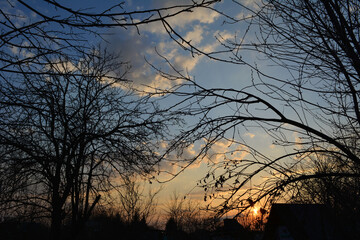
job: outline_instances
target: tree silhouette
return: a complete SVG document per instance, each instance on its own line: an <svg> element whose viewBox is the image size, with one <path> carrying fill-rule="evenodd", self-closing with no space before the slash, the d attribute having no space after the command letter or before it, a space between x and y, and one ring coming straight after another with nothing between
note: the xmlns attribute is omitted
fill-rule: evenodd
<svg viewBox="0 0 360 240"><path fill-rule="evenodd" d="M217 38L224 49L213 52L205 52L192 43L175 34L171 35L187 50L220 62L248 67L252 72L251 79L240 79L242 87L237 89L224 87L208 88L201 85L190 76L185 74L164 58L174 72L167 72L157 69L162 76L170 79L182 79L185 83L163 92L183 97L183 101L177 104L174 112L190 116L195 116L198 122L181 132L173 143L173 147L185 148L196 142L202 142L201 150L195 157L187 159L189 165L195 161L206 158L210 166L209 172L199 182L199 186L204 187L205 199L209 204L209 209L216 211L221 215L235 209L238 216L253 204L260 202L265 206L280 199L287 201L291 200L291 190L298 188L303 182L313 179L343 179L350 178L358 181L359 173L350 169L357 169L360 163L358 146L360 117L359 102L360 61L359 16L359 1L349 1L267 0L252 8L240 2L233 1L244 13L244 18L227 16L227 23L246 25L242 38ZM245 139L244 134L252 131L269 136L273 139L273 145L281 149L271 154L266 153L264 147ZM324 159L330 162L334 159L344 167L337 167L324 172L313 172L310 166L304 167L310 159L317 161ZM219 153L214 153L211 147L220 142L226 143L229 150ZM264 58L263 67L246 57L248 53L256 53L259 58ZM359 206L360 202L356 201L353 206ZM270 68L275 65L276 73ZM255 181L261 177L265 181ZM247 200L252 198L252 204Z"/></svg>
<svg viewBox="0 0 360 240"><path fill-rule="evenodd" d="M76 63L63 60L51 65L48 76L35 74L30 77L24 74L22 79L9 78L7 82L3 82L1 88L1 156L1 184L8 187L2 192L2 207L15 210L24 206L36 206L38 213L44 212L51 220L52 232L58 234L63 219L67 213L68 205L75 232L89 217L94 207L100 199L102 193L108 192L116 186L115 176L132 173L149 174L158 160L155 150L156 142L163 134L167 123L177 119L162 117L148 97L139 97L130 91L121 88L124 65L116 62L118 58L95 50L91 55L86 55ZM111 72L118 76L110 78L106 76Z"/></svg>
<svg viewBox="0 0 360 240"><path fill-rule="evenodd" d="M145 194L145 186L140 183L141 179L137 178L135 175L126 175L122 175L122 185L119 189L119 202L120 202L118 211L123 220L127 223L138 222L144 222L146 226L146 224L153 219L156 213L156 209L153 207L157 204L156 198L158 193L160 192L161 188L156 191L151 188L147 194Z"/></svg>
<svg viewBox="0 0 360 240"><path fill-rule="evenodd" d="M83 225L100 199L105 196L100 194L109 191L117 184L111 181L116 175L125 172L149 173L156 160L152 145L162 136L165 125L176 122L176 116L165 117L148 96L139 97L125 87L128 64L92 45L88 40L91 35L96 43L102 38L101 30L116 27L124 28L135 27L157 21L165 24L171 17L200 8L210 8L216 1L207 1L179 4L163 8L128 11L122 2L106 9L76 9L54 0L45 0L38 4L32 4L25 0L1 2L0 17L0 116L1 190L0 203L3 215L12 214L36 218L50 218L51 226L51 237L56 240L61 236L60 232L62 221L66 216L71 216L74 231Z"/></svg>

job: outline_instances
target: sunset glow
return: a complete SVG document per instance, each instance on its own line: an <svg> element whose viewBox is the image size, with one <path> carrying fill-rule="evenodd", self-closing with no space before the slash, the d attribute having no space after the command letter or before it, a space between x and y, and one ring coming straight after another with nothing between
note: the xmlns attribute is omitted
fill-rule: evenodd
<svg viewBox="0 0 360 240"><path fill-rule="evenodd" d="M258 215L259 208L255 207L253 209L253 215L256 215L254 216Z"/></svg>

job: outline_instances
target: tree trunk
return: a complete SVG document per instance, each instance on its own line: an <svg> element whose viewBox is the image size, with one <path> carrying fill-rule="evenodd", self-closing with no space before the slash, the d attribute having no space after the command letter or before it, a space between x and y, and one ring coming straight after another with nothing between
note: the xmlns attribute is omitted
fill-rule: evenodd
<svg viewBox="0 0 360 240"><path fill-rule="evenodd" d="M61 237L61 230L62 216L62 212L61 205L59 201L54 201L53 206L51 217L50 240L59 240Z"/></svg>

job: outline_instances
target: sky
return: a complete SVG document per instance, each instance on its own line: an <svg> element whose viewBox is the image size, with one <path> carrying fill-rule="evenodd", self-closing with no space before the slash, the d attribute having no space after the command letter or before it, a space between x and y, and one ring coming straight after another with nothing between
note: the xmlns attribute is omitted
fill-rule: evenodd
<svg viewBox="0 0 360 240"><path fill-rule="evenodd" d="M158 67L166 68L162 60L158 55L156 51L170 61L176 68L186 72L201 85L208 87L222 87L239 89L249 84L251 80L251 70L245 66L228 64L214 61L204 56L193 56L189 51L185 51L168 36L161 23L154 23L138 27L139 29L132 28L126 29L110 29L106 38L109 48L120 53L124 59L130 61L132 68L129 78L137 84L142 84L157 87L171 86L170 82L157 74L144 59ZM210 52L222 49L221 45L217 39L230 40L241 37L246 32L246 26L242 24L224 24L225 18L216 12L205 9L198 9L193 12L180 15L168 20L172 27L193 44L205 52ZM199 179L205 176L208 170L208 161L206 160L190 165L182 174L169 182L166 182L171 176L161 176L159 180L167 183L160 184L152 183L151 187L162 187L159 197L160 201L166 202L174 192L203 202L204 196L203 188L196 188ZM276 155L272 139L254 127L248 131L243 131L243 137L249 143L262 148L264 153L271 155ZM126 1L124 8L138 10L171 6L185 1L167 1L157 0L155 1ZM224 1L215 5L215 8L228 15L240 18L248 13L231 1ZM217 154L227 151L230 143L224 140L214 144L212 151ZM193 145L186 149L183 157L191 157L198 153L201 143ZM257 62L261 65L262 63L254 53L247 53L244 58L251 62ZM175 173L180 169L170 164L163 164L166 169ZM256 1L240 1L250 7L256 7ZM243 154L239 152L232 158L243 158ZM223 114L219 111L218 115Z"/></svg>
<svg viewBox="0 0 360 240"><path fill-rule="evenodd" d="M244 78L249 78L250 74L249 70L243 67L230 65L212 61L203 56L192 56L190 52L184 50L168 36L161 23L155 23L139 27L139 33L136 28L109 30L111 33L107 38L109 48L119 51L123 58L130 61L132 68L129 78L133 80L136 84L142 84L156 87L172 86L168 80L161 77L154 71L144 59L145 58L154 65L166 68L161 58L156 54L155 50L168 59L176 68L189 73L189 75L195 78L197 82L208 87L217 87L242 88ZM244 30L236 26L223 24L224 18L216 12L205 9L198 9L191 13L182 14L169 20L170 25L183 36L205 52L209 52L220 49L220 45L216 38L220 36L225 39L233 37L236 32L241 35ZM194 188L200 176L204 176L207 173L206 162L194 164L176 178L165 184L161 184L164 188L158 197L167 200L173 192L193 198L199 199L203 199L203 189ZM185 1L126 1L124 8L140 10L145 9L171 6L178 3L182 3ZM243 10L234 8L230 1L226 1L216 5L216 8L224 11L228 14L234 16L243 14ZM185 155L189 156L193 156L197 153L199 149L193 146L185 150ZM219 142L215 147L217 151L221 151L221 149L226 143ZM172 166L166 166L176 173L176 168ZM246 137L250 139L255 136L249 133ZM171 176L164 176L161 180L167 180Z"/></svg>
<svg viewBox="0 0 360 240"><path fill-rule="evenodd" d="M89 44L101 44L113 52L119 53L122 59L129 62L132 67L128 76L141 90L150 90L147 86L158 87L171 87L172 83L160 76L149 64L150 63L166 71L168 68L159 54L171 62L176 69L188 74L200 84L208 88L215 87L222 87L240 89L248 85L251 81L251 71L247 66L227 64L211 60L204 56L193 55L182 48L170 38L161 23L157 22L146 25L142 25L138 28L130 27L126 29L118 28L104 29L102 33L103 40L89 36L88 40ZM206 9L197 9L193 12L181 14L168 20L171 26L186 39L204 52L211 52L221 50L222 46L218 39L233 41L241 39L247 29L243 23L229 24L223 23L226 19L217 12ZM196 187L197 181L207 173L209 160L205 159L201 162L197 162L188 167L183 173L171 181L163 184L152 183L146 186L156 188L161 186L163 190L159 193L160 204L170 199L171 195L175 192L193 199L202 200L204 191ZM263 153L270 156L275 155L281 150L274 148L271 137L264 134L257 128L241 129L241 136L250 144L263 149ZM124 3L123 8L131 11L165 7L186 3L188 0L131 0ZM90 12L104 10L113 5L115 1L109 0L101 0L75 1L63 0L62 4L73 9L86 9ZM228 15L238 19L249 14L246 10L229 0L225 0L213 6L218 10ZM243 58L252 63L256 63L261 67L266 68L267 63L263 61L254 52L244 52ZM236 146L231 146L228 140L216 142L211 151L215 153L222 153L231 148L236 148ZM191 145L183 154L188 157L195 156L201 147L201 143ZM256 8L256 1L250 0L238 0L245 5L252 8ZM162 166L175 173L178 169L170 164L165 164ZM243 158L243 153L238 152L232 158ZM42 3L38 8L48 11L46 4ZM33 0L29 2L36 7L40 1ZM219 156L214 156L211 160L215 162L220 161ZM161 176L161 181L169 180L169 176ZM269 68L269 73L278 74L275 70ZM229 58L229 55L219 55L219 57ZM34 14L28 18L37 18ZM170 104L176 100L170 98ZM223 114L220 109L216 114ZM255 38L251 34L248 39ZM261 181L260 177L257 181Z"/></svg>

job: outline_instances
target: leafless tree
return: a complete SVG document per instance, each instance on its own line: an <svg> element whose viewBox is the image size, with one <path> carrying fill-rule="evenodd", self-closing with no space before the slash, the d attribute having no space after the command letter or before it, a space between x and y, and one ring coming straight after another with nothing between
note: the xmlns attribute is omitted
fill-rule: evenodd
<svg viewBox="0 0 360 240"><path fill-rule="evenodd" d="M1 29L0 38L0 68L1 78L6 78L6 74L15 73L24 73L23 65L32 66L26 69L26 74L42 74L41 69L53 55L58 56L75 57L89 51L92 47L88 40L90 36L102 38L103 30L116 27L125 28L136 27L140 35L139 26L155 22L161 22L168 24L167 20L180 14L190 12L197 8L209 8L219 0L199 1L200 2L193 1L186 3L174 5L168 7L135 11L130 11L124 8L125 2L121 2L105 9L95 9L90 6L84 9L76 9L54 0L43 0L35 4L22 0L2 2L0 13L1 19L0 25Z"/></svg>
<svg viewBox="0 0 360 240"><path fill-rule="evenodd" d="M164 118L149 97L138 97L132 92L121 87L126 69L126 64L117 62L118 58L95 50L89 55L85 55L76 63L62 59L55 59L46 66L48 74L32 75L23 74L23 78L8 78L1 83L1 132L0 136L1 150L1 184L8 187L2 192L2 206L11 209L18 209L25 205L38 207L38 213L45 212L50 219L53 233L57 235L66 212L65 206L70 205L72 221L75 231L90 215L102 193L108 192L116 186L115 176L133 172L145 175L151 172L157 160L156 142L163 135L163 131L175 118Z"/></svg>
<svg viewBox="0 0 360 240"><path fill-rule="evenodd" d="M62 220L69 210L74 226L81 225L89 216L100 198L100 193L109 191L115 185L111 181L115 175L128 170L145 174L152 170L155 157L152 146L161 135L165 122L172 121L173 117L165 119L148 97L140 97L120 86L126 83L127 62L119 62L116 56L111 56L89 43L89 36L93 36L97 45L102 36L101 30L116 27L126 28L138 26L158 21L165 24L169 18L199 8L210 8L217 0L185 3L163 8L132 11L125 10L123 2L105 9L76 9L54 0L44 0L36 5L27 1L2 1L0 11L0 113L1 193L0 200L3 213L29 214L33 218L51 217L51 238L58 239Z"/></svg>
<svg viewBox="0 0 360 240"><path fill-rule="evenodd" d="M185 83L165 92L181 96L184 100L176 106L178 113L196 117L198 122L180 133L173 146L185 148L198 141L203 141L203 146L197 156L187 160L189 164L200 159L208 158L210 169L208 173L198 184L205 189L205 199L209 204L209 208L221 214L235 210L237 217L246 209L259 202L264 206L278 200L289 201L292 197L292 190L310 179L332 179L336 181L343 179L359 179L359 172L350 169L358 169L360 162L358 145L360 121L359 97L360 65L360 27L359 22L360 6L358 1L316 0L268 0L260 3L252 9L239 1L233 1L244 13L244 19L228 16L227 21L236 24L246 25L242 38L225 39L218 37L224 51L206 52L175 34L171 35L183 46L195 54L204 55L214 60L249 67L252 71L251 79L239 79L243 88L207 88L195 82L193 78L168 63L173 68L171 73L158 70L167 79L182 79ZM256 129L272 137L274 146L283 149L271 154L266 154L263 147L256 146L244 138L243 133ZM347 167L338 167L317 173L303 166L308 160L332 162L333 159ZM213 153L211 148L220 141L227 142L229 150L222 154L223 159L211 162L211 157L221 153ZM248 53L256 53L259 58L264 58L263 67L246 57ZM276 73L270 68L275 65ZM360 202L356 201L354 205L359 206ZM173 32L168 25L169 33Z"/></svg>
<svg viewBox="0 0 360 240"><path fill-rule="evenodd" d="M329 174L329 176L325 176L321 178L315 178L307 179L298 183L290 188L288 193L291 197L291 203L308 203L325 204L333 209L333 213L337 219L341 219L338 224L343 228L348 230L344 233L344 237L351 239L355 239L359 237L359 234L357 228L359 212L359 205L358 201L359 197L359 187L360 181L359 177L347 177L340 174L346 172L346 173L359 174L359 167L356 165L349 165L341 160L327 157L318 156L317 158L311 157L304 167L310 173L314 175L320 174L323 175ZM334 175L334 173L339 173L338 175Z"/></svg>
<svg viewBox="0 0 360 240"><path fill-rule="evenodd" d="M195 229L200 218L200 209L198 205L191 201L183 198L178 194L174 192L165 210L168 217L168 219L172 219L177 228L175 229L187 232L191 232Z"/></svg>
<svg viewBox="0 0 360 240"><path fill-rule="evenodd" d="M215 230L219 223L220 219L216 218L212 214L208 213L201 207L200 203L185 197L181 197L178 193L174 192L170 200L167 204L164 210L165 210L168 221L167 220L167 225L174 225L170 227L172 227L179 231L183 231L187 233L193 233L199 230Z"/></svg>
<svg viewBox="0 0 360 240"><path fill-rule="evenodd" d="M150 189L146 194L144 184L141 184L140 179L134 175L123 175L122 187L119 188L119 195L120 205L118 210L120 215L124 221L130 224L138 221L142 221L147 224L151 222L151 219L155 221L154 217L156 217L156 207L157 201L156 197L162 188L157 189L159 190Z"/></svg>

